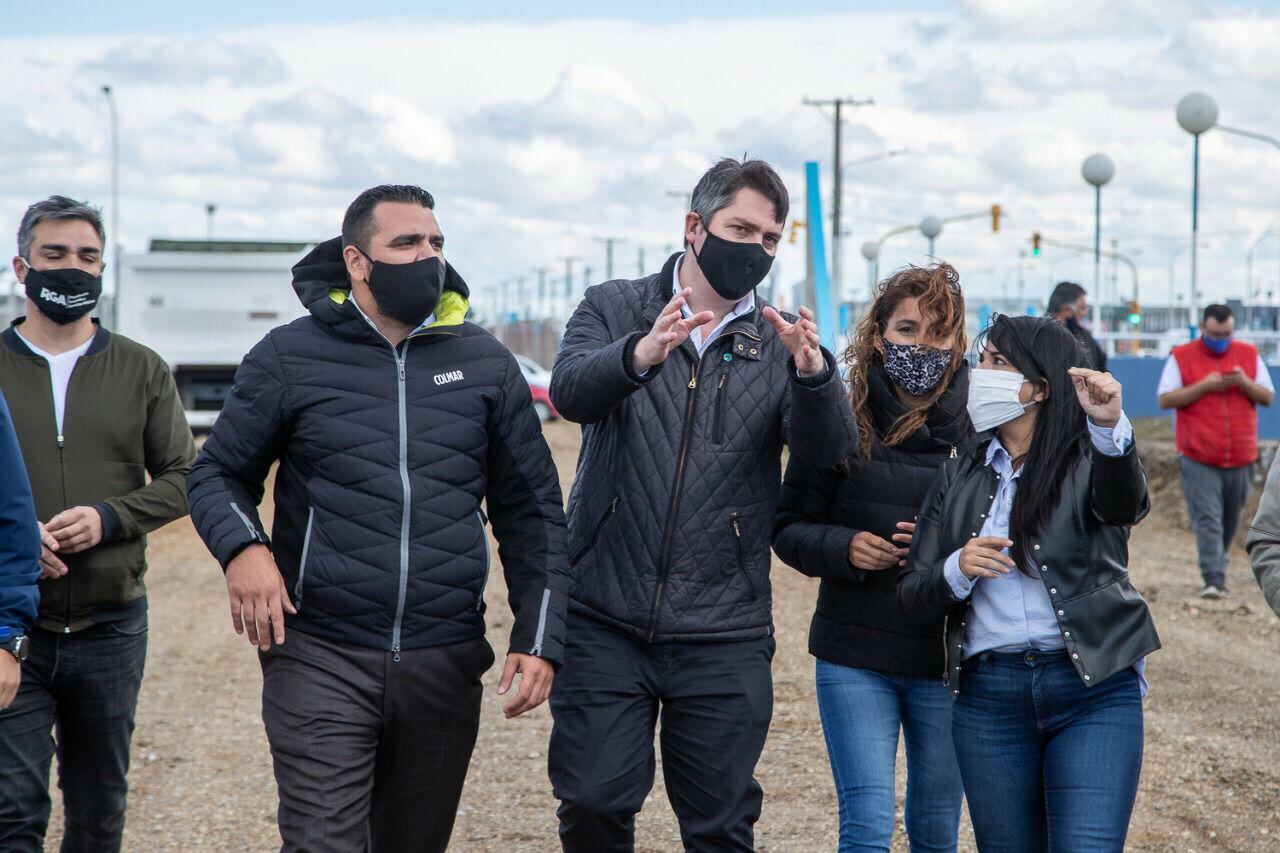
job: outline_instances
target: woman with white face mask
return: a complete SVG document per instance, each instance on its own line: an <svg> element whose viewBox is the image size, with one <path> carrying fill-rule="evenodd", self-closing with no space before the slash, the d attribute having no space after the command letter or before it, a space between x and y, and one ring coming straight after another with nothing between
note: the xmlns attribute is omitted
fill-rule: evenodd
<svg viewBox="0 0 1280 853"><path fill-rule="evenodd" d="M1129 581L1127 529L1145 517L1149 507L1145 477L1122 405L1122 386L1109 374L1086 369L1084 354L1068 330L1050 319L999 316L977 341L981 361L971 377L968 410L977 430L991 435L943 468L922 508L908 565L898 584L899 601L915 619L946 618L946 681L954 698L953 737L980 851L1122 850L1139 780L1143 747L1143 661L1160 644L1147 605Z"/></svg>

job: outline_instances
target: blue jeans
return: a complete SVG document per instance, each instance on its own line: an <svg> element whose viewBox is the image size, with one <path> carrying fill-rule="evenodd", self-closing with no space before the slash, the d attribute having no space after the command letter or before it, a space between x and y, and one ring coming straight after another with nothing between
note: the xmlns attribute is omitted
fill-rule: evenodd
<svg viewBox="0 0 1280 853"><path fill-rule="evenodd" d="M1128 668L1088 688L1063 651L1001 654L982 653L965 662L961 688L954 710L954 739L978 846L985 853L1080 852L1122 851L1137 790L1143 753L1143 714L1137 674Z"/></svg>
<svg viewBox="0 0 1280 853"><path fill-rule="evenodd" d="M839 801L840 851L889 851L894 832L896 763L899 729L904 732L907 764L906 827L912 853L956 850L963 791L952 740L952 702L940 677L900 676L844 666L818 659L816 666L817 699Z"/></svg>
<svg viewBox="0 0 1280 853"><path fill-rule="evenodd" d="M50 815L49 774L55 747L64 806L63 853L119 851L125 822L128 765L135 710L145 662L147 639L147 616L145 612L125 619L98 624L74 633L61 634L40 629L32 630L29 659L22 665L20 689L14 701L0 716L0 851L40 851Z"/></svg>

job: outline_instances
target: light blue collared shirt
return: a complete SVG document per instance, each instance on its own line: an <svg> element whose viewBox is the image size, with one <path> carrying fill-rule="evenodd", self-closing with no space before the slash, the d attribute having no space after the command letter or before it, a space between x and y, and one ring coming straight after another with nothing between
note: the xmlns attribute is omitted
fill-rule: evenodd
<svg viewBox="0 0 1280 853"><path fill-rule="evenodd" d="M756 309L754 289L735 304L733 308L725 315L719 324L708 332L704 334L701 326L693 329L688 340L694 345L698 355L702 356L705 351L727 325L737 318L747 314ZM673 272L673 295L678 294L681 289L679 276L680 266L685 254L681 254L677 259ZM694 316L687 304L681 306L682 316L687 319Z"/></svg>
<svg viewBox="0 0 1280 853"><path fill-rule="evenodd" d="M1049 596L1032 563L1027 564L1028 571L1013 570L999 577L970 580L961 571L959 561L961 551L957 550L945 561L944 574L957 601L972 596L963 642L966 658L985 651L1016 652L1032 649L1046 651L1063 649L1065 645ZM987 448L986 464L998 474L999 482L995 496L979 536L1007 538L1012 505L1022 468L1014 471L1011 456L994 436ZM1114 428L1101 427L1089 421L1088 426L1093 446L1100 453L1113 457L1123 455L1132 440L1132 424L1123 412ZM1147 691L1142 660L1135 666L1141 681L1143 696Z"/></svg>

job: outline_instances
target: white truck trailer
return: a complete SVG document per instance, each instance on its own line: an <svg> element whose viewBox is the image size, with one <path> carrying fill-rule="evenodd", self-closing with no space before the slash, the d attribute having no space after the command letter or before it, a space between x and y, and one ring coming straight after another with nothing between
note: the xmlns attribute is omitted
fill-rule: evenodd
<svg viewBox="0 0 1280 853"><path fill-rule="evenodd" d="M117 329L123 334L153 349L171 366L190 426L200 432L212 427L232 384L234 373L246 353L270 330L307 313L291 287L291 267L315 244L299 242L154 239L147 253L122 256L119 295L115 316Z"/></svg>

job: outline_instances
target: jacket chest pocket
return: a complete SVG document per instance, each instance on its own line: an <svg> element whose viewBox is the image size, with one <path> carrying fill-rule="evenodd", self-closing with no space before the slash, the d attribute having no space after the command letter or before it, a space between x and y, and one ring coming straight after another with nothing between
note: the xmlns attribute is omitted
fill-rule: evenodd
<svg viewBox="0 0 1280 853"><path fill-rule="evenodd" d="M604 511L594 523L590 532L585 540L573 550L569 558L569 564L572 568L593 549L598 542L604 529L612 518L616 515L620 498L615 496Z"/></svg>

